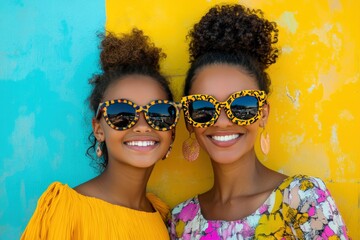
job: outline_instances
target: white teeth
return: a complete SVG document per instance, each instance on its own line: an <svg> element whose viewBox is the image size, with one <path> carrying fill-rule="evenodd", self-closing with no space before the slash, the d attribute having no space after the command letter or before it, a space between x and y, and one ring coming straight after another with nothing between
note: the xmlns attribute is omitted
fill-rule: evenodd
<svg viewBox="0 0 360 240"><path fill-rule="evenodd" d="M133 141L125 143L130 146L138 146L143 147L155 145L155 141Z"/></svg>
<svg viewBox="0 0 360 240"><path fill-rule="evenodd" d="M232 134L232 135L216 136L212 136L212 140L213 138L214 140L223 142L228 141L235 139L239 137L239 134Z"/></svg>

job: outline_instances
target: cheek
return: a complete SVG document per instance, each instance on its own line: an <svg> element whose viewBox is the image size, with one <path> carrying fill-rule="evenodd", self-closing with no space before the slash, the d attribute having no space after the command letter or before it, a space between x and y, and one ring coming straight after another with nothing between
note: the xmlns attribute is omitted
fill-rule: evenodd
<svg viewBox="0 0 360 240"><path fill-rule="evenodd" d="M113 129L104 122L103 126L102 124L103 133L104 131L104 136L106 141L109 146L112 144L117 144L121 142L126 134L129 130L124 130L120 131L116 130Z"/></svg>
<svg viewBox="0 0 360 240"><path fill-rule="evenodd" d="M194 131L195 136L200 137L202 135L206 135L204 133L206 129L207 128L194 128L193 133Z"/></svg>
<svg viewBox="0 0 360 240"><path fill-rule="evenodd" d="M164 136L165 134L164 138L171 143L174 139L172 138L175 138L175 133L170 130L170 131L163 132L165 133Z"/></svg>
<svg viewBox="0 0 360 240"><path fill-rule="evenodd" d="M246 138L249 144L253 145L256 142L258 134L260 133L258 132L262 130L261 129L257 123L251 125L246 127L247 131Z"/></svg>
<svg viewBox="0 0 360 240"><path fill-rule="evenodd" d="M195 137L197 140L199 144L202 148L206 148L206 146L204 144L204 138L207 138L205 131L206 131L206 128L194 128L194 133ZM193 135L192 138L194 137Z"/></svg>
<svg viewBox="0 0 360 240"><path fill-rule="evenodd" d="M167 131L165 132L159 132L159 134L161 137L164 143L167 143L165 144L169 145L171 144L173 140L172 137L173 133L171 131Z"/></svg>
<svg viewBox="0 0 360 240"><path fill-rule="evenodd" d="M106 126L103 127L104 135L105 135L105 139L109 140L113 138L114 138L114 134L116 136L117 131L113 130L113 129L106 125Z"/></svg>
<svg viewBox="0 0 360 240"><path fill-rule="evenodd" d="M114 130L107 124L103 118L102 118L100 122L100 126L103 131L105 135L109 135L109 133L112 133L110 132Z"/></svg>
<svg viewBox="0 0 360 240"><path fill-rule="evenodd" d="M260 129L259 122L259 121L256 122L250 125L246 126L247 130L250 132L256 132Z"/></svg>

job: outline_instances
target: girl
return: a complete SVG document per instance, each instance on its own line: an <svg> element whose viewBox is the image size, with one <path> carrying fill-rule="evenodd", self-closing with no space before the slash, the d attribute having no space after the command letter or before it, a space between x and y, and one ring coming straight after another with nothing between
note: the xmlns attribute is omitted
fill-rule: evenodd
<svg viewBox="0 0 360 240"><path fill-rule="evenodd" d="M179 114L179 106L174 101L167 81L159 71L159 61L165 57L160 48L156 48L140 30L133 29L131 34L118 37L111 33L104 37L101 44L101 61L102 73L94 76L90 82L94 87L89 98L90 106L94 113L94 117L92 121L93 133L93 142L88 151L96 148L96 153L101 162L104 171L98 176L72 189L68 186L58 182L52 183L39 200L37 208L22 236L22 239L152 239L156 240L169 238L164 219L168 212L167 205L151 194L146 194L146 186L155 163L160 159L165 159L170 151L174 140L175 128Z"/></svg>
<svg viewBox="0 0 360 240"><path fill-rule="evenodd" d="M214 185L210 190L181 203L172 210L169 230L172 239L348 239L345 226L333 199L323 182L317 178L299 175L289 177L267 168L258 159L255 153L254 145L260 128L265 128L270 109L267 99L271 80L265 71L269 65L276 62L278 50L272 45L277 42L278 31L275 24L263 18L261 10L252 10L239 5L214 6L190 31L190 60L191 66L187 74L182 102L189 132L195 134L196 139L189 138L183 144L184 156L189 160L193 160L197 157L200 145L209 155L213 167ZM269 149L268 137L261 134L261 148L266 155Z"/></svg>

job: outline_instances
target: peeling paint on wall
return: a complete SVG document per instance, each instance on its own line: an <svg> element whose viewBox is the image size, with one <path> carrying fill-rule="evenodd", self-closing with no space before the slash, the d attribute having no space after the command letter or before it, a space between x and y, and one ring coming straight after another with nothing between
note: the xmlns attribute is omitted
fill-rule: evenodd
<svg viewBox="0 0 360 240"><path fill-rule="evenodd" d="M295 13L291 12L285 11L276 22L285 29L287 29L290 33L295 34L298 28L298 22L297 22L295 17Z"/></svg>
<svg viewBox="0 0 360 240"><path fill-rule="evenodd" d="M293 94L292 96L287 86L286 87L286 96L290 99L293 104L295 108L299 108L300 106L299 100L300 94L301 92L299 90L295 90L294 92L294 96Z"/></svg>

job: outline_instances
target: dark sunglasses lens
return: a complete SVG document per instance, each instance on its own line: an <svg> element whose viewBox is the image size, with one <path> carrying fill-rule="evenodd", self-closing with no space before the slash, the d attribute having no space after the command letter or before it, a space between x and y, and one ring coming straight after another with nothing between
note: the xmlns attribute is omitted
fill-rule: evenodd
<svg viewBox="0 0 360 240"><path fill-rule="evenodd" d="M148 110L148 116L153 124L154 125L160 128L164 128L168 129L175 123L177 116L177 111L176 107L170 104L166 103L157 103L159 104L152 105Z"/></svg>
<svg viewBox="0 0 360 240"><path fill-rule="evenodd" d="M236 118L243 120L247 120L253 118L258 112L258 101L256 97L250 96L245 96L237 98L232 102L230 107L233 114Z"/></svg>
<svg viewBox="0 0 360 240"><path fill-rule="evenodd" d="M192 120L198 123L206 123L210 121L215 115L215 106L211 103L207 101L199 100L195 100L197 101L190 102L189 105L189 113Z"/></svg>
<svg viewBox="0 0 360 240"><path fill-rule="evenodd" d="M126 103L117 103L110 105L107 109L107 114L109 119L111 123L117 127L122 128L123 128L127 127L130 123L134 121L136 112L134 107Z"/></svg>

